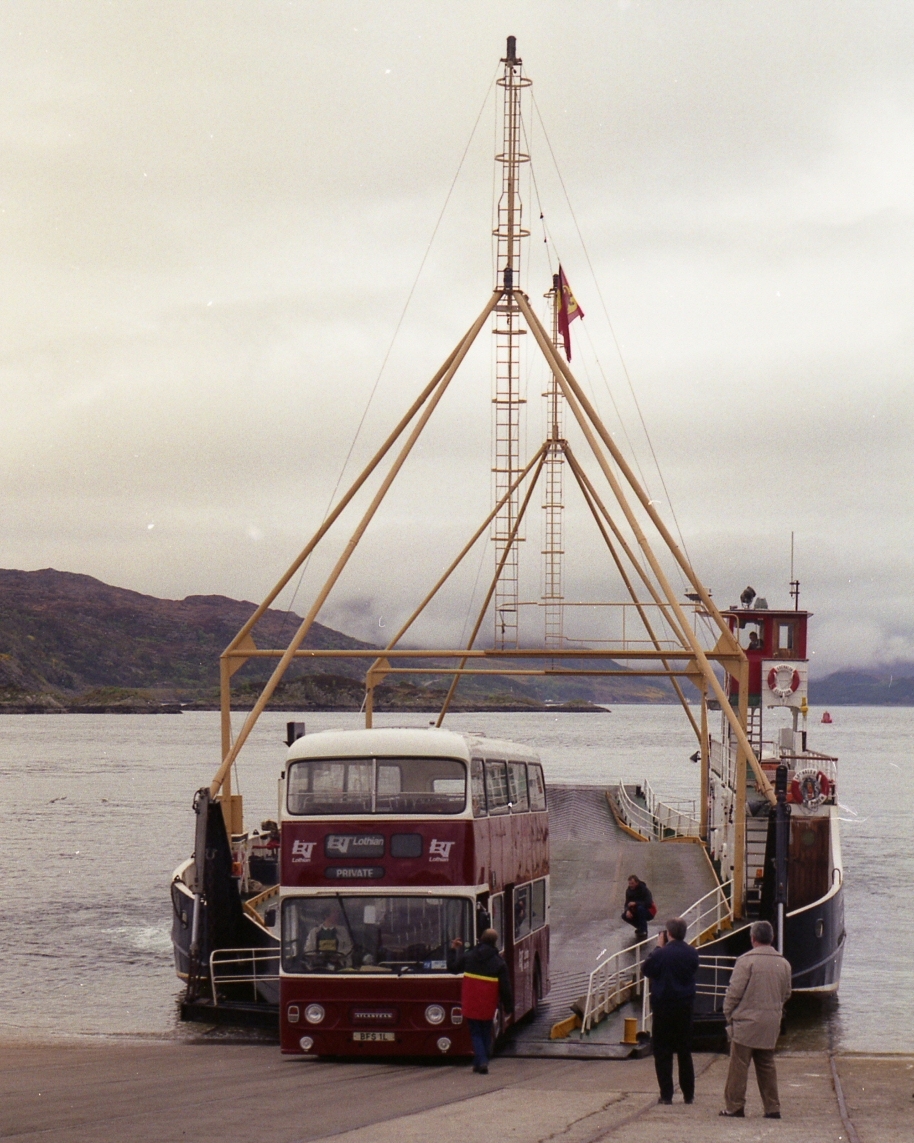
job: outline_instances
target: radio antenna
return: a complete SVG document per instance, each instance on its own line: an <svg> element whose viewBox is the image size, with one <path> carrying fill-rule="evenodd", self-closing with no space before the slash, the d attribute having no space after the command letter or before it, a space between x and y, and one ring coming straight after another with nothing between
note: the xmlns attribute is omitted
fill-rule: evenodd
<svg viewBox="0 0 914 1143"><path fill-rule="evenodd" d="M799 611L799 592L800 584L798 580L794 578L794 532L791 530L790 551L790 595L794 598L795 610Z"/></svg>

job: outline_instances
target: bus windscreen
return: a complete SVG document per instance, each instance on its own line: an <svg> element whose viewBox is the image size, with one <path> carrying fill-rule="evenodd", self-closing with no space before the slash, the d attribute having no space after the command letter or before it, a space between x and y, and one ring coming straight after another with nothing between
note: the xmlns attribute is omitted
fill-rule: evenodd
<svg viewBox="0 0 914 1143"><path fill-rule="evenodd" d="M462 812L466 804L467 771L465 762L444 758L402 757L350 758L340 759L310 759L291 762L288 767L287 800L289 813L299 815L404 814L453 814Z"/></svg>
<svg viewBox="0 0 914 1143"><path fill-rule="evenodd" d="M282 930L282 963L284 972L297 974L387 972L447 972L447 951L454 938L460 938L466 946L472 943L472 903L468 898L449 897L340 895L332 897L293 897L283 901Z"/></svg>

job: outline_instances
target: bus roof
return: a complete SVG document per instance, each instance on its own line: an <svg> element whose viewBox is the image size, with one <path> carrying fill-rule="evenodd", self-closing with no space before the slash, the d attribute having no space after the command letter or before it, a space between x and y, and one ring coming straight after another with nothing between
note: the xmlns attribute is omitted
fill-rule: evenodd
<svg viewBox="0 0 914 1143"><path fill-rule="evenodd" d="M448 757L469 760L471 756L522 761L539 762L539 756L529 747L508 741L470 734L466 735L439 728L375 728L356 730L329 730L303 736L290 745L287 761L310 758L391 756Z"/></svg>

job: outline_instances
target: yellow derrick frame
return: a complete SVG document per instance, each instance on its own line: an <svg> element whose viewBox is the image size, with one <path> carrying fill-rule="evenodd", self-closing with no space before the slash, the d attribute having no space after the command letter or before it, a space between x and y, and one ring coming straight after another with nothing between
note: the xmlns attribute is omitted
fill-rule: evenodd
<svg viewBox="0 0 914 1143"><path fill-rule="evenodd" d="M745 864L739 832L744 830L747 766L753 771L758 790L774 805L774 791L753 750L746 732L748 701L748 661L710 595L694 571L520 288L496 288L469 329L281 578L224 651L220 660L222 759L210 785L212 796L221 796L232 831L241 832L240 799L231 795L231 772L238 755L290 664L297 659L367 659L365 725L372 726L375 687L389 674L452 676L436 724L441 725L460 679L466 675L619 675L669 677L698 740L701 760L701 832L706 839L709 768L708 701L717 700L737 742L736 864ZM445 570L382 650L304 650L304 640L386 495L489 316L502 299L520 310L609 488L598 489L567 441L546 438ZM642 622L650 646L636 651L626 647L577 648L481 649L474 645L542 472L549 449L560 448L631 601ZM504 507L529 479L510 533L465 647L406 649L398 645ZM399 443L379 486L286 648L257 648L252 634L259 620ZM718 630L714 649L703 649L636 514L632 500L638 503L699 600L704 614ZM280 659L234 739L231 721L231 677L246 661L258 658ZM716 664L739 681L739 701L735 710L714 670ZM623 670L574 665L580 659L611 659L644 664ZM745 870L734 869L734 912L743 913ZM700 717L696 720L680 681L689 680L701 695ZM656 608L670 635L663 641L649 618L648 609ZM621 529L617 509L634 539L634 548ZM649 601L639 596L638 583L648 592Z"/></svg>

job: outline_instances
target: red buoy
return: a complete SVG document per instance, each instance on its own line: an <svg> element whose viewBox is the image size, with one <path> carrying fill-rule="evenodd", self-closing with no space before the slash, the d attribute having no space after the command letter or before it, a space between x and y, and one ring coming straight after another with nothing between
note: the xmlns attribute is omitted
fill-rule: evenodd
<svg viewBox="0 0 914 1143"><path fill-rule="evenodd" d="M833 720L829 712L825 711L822 716L821 722L825 724L832 724Z"/></svg>

